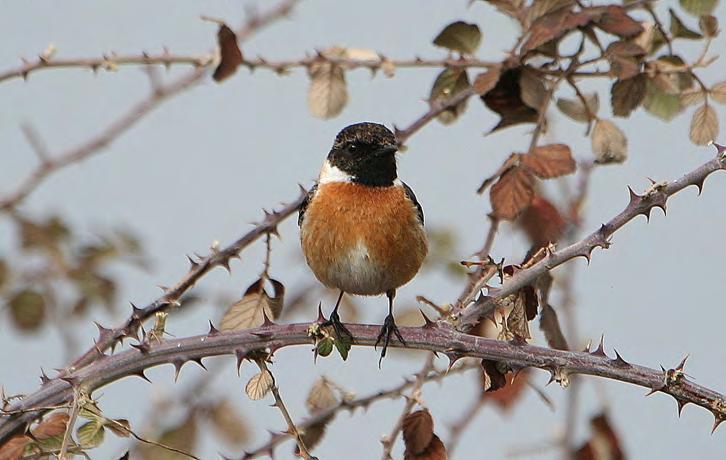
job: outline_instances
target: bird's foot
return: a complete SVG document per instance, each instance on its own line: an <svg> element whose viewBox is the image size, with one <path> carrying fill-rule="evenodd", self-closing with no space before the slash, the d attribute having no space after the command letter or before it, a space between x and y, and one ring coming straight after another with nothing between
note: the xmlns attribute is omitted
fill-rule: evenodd
<svg viewBox="0 0 726 460"><path fill-rule="evenodd" d="M332 326L335 332L336 336L340 339L348 338L352 340L353 336L346 326L342 323L338 314L335 309L331 314L329 320L322 323L322 326Z"/></svg>
<svg viewBox="0 0 726 460"><path fill-rule="evenodd" d="M408 346L400 333L400 332L395 322L393 315L389 314L385 319L378 336L374 347L377 347L382 340L383 342L383 346L379 362L379 367L380 367L382 360L386 355L387 348L389 344L392 335L395 334L396 338L400 341L403 346Z"/></svg>

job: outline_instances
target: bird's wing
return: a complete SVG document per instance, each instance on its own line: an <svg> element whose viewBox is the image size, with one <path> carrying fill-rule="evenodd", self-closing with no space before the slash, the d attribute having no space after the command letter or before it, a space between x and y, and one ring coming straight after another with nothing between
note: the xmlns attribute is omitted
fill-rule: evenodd
<svg viewBox="0 0 726 460"><path fill-rule="evenodd" d="M407 197L413 204L417 210L417 215L421 224L424 225L424 214L422 208L415 195L412 189L405 183L401 182Z"/></svg>
<svg viewBox="0 0 726 460"><path fill-rule="evenodd" d="M311 200L315 194L319 184L315 183L308 192L306 196L300 206L299 211L298 221L298 225L301 226L304 219L304 215L307 208Z"/></svg>

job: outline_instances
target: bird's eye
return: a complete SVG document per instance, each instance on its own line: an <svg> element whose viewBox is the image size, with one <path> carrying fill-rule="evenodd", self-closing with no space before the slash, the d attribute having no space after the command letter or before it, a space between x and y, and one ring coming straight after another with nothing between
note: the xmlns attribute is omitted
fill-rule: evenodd
<svg viewBox="0 0 726 460"><path fill-rule="evenodd" d="M353 143L348 146L348 150L351 152L356 152L358 149L359 148L357 144Z"/></svg>

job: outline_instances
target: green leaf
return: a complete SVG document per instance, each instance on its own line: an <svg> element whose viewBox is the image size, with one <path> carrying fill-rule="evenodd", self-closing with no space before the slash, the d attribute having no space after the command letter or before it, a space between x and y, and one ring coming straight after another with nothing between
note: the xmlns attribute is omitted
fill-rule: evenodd
<svg viewBox="0 0 726 460"><path fill-rule="evenodd" d="M645 96L647 83L647 79L644 74L640 74L632 78L624 80L619 80L614 83L611 89L611 103L614 116L626 117L641 104Z"/></svg>
<svg viewBox="0 0 726 460"><path fill-rule="evenodd" d="M712 13L718 3L718 0L679 0L680 6L687 12L692 15L697 16L713 14Z"/></svg>
<svg viewBox="0 0 726 460"><path fill-rule="evenodd" d="M99 421L89 421L78 428L77 433L78 440L81 446L82 447L88 449L94 448L98 446L104 441L105 431L103 424Z"/></svg>
<svg viewBox="0 0 726 460"><path fill-rule="evenodd" d="M334 344L340 355L343 360L347 360L348 355L351 348L352 343L350 338L346 336L342 336L344 337L339 337L335 339Z"/></svg>
<svg viewBox="0 0 726 460"><path fill-rule="evenodd" d="M469 86L469 81L467 73L464 69L446 69L437 76L431 91L429 100L430 104L444 103L460 92L466 90ZM467 100L462 102L441 112L437 117L440 122L444 124L449 124L455 121L466 110Z"/></svg>
<svg viewBox="0 0 726 460"><path fill-rule="evenodd" d="M681 112L683 108L679 94L670 94L660 89L649 80L646 86L646 94L643 103L643 107L650 113L664 120L668 121L672 119Z"/></svg>
<svg viewBox="0 0 726 460"><path fill-rule="evenodd" d="M669 10L671 23L670 24L670 31L674 38L694 39L700 39L704 37L701 34L688 28L676 14L674 10L671 7Z"/></svg>
<svg viewBox="0 0 726 460"><path fill-rule="evenodd" d="M433 42L435 45L464 54L473 54L478 48L481 42L482 36L480 31L477 25L458 21L446 26L437 36Z"/></svg>
<svg viewBox="0 0 726 460"><path fill-rule="evenodd" d="M319 341L317 345L315 350L316 354L320 356L325 357L329 356L333 349L334 345L334 341L331 337L327 337Z"/></svg>

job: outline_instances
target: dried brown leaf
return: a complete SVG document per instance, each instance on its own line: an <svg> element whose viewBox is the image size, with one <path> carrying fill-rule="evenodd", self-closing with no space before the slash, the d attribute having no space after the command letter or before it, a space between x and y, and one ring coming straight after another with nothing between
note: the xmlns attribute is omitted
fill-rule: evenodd
<svg viewBox="0 0 726 460"><path fill-rule="evenodd" d="M198 437L198 431L197 419L194 414L190 414L180 423L165 430L157 440L158 443L178 449L184 452L192 452L196 444ZM138 446L138 455L133 457L134 459L139 458L146 460L188 460L188 456L164 448L149 444L143 443Z"/></svg>
<svg viewBox="0 0 726 460"><path fill-rule="evenodd" d="M0 460L21 460L23 456L26 447L32 440L28 436L19 434L12 437L4 444L0 448Z"/></svg>
<svg viewBox="0 0 726 460"><path fill-rule="evenodd" d="M243 63L243 56L238 44L236 35L226 24L221 24L217 34L218 45L220 50L220 61L213 74L213 79L218 82L221 82L234 74L239 66Z"/></svg>
<svg viewBox="0 0 726 460"><path fill-rule="evenodd" d="M313 449L322 439L325 433L327 426L333 419L335 415L331 415L321 419L310 426L306 427L302 435L303 442L307 449ZM299 456L299 451L297 446L295 449L295 455Z"/></svg>
<svg viewBox="0 0 726 460"><path fill-rule="evenodd" d="M525 22L525 26L530 25L539 18L564 8L568 8L573 6L575 2L574 0L539 0L532 3L527 9Z"/></svg>
<svg viewBox="0 0 726 460"><path fill-rule="evenodd" d="M726 81L720 82L716 84L710 89L709 94L712 99L717 102L722 104L726 104Z"/></svg>
<svg viewBox="0 0 726 460"><path fill-rule="evenodd" d="M702 15L699 19L699 28L703 34L707 37L711 38L715 38L719 33L719 27L718 20L715 16L709 15Z"/></svg>
<svg viewBox="0 0 726 460"><path fill-rule="evenodd" d="M605 6L605 11L595 22L600 29L611 34L616 35L622 38L631 38L636 36L643 32L643 28L640 23L628 15L626 11L622 6L615 5Z"/></svg>
<svg viewBox="0 0 726 460"><path fill-rule="evenodd" d="M506 127L522 123L535 123L538 119L538 110L531 108L522 101L520 83L519 83L522 72L522 68L510 69L502 73L494 88L481 97L487 107L501 116L499 123L490 131L493 132Z"/></svg>
<svg viewBox="0 0 726 460"><path fill-rule="evenodd" d="M675 38L680 38L696 40L704 38L701 34L693 30L689 29L677 15L673 8L669 8L670 20L670 31L671 35Z"/></svg>
<svg viewBox="0 0 726 460"><path fill-rule="evenodd" d="M46 303L44 297L38 292L32 289L28 288L16 292L9 298L8 303L9 310L13 324L16 328L24 332L29 332L37 330L44 322L46 315Z"/></svg>
<svg viewBox="0 0 726 460"><path fill-rule="evenodd" d="M576 168L576 164L571 154L570 148L564 144L550 144L536 147L535 147L532 152L521 156L521 164L529 169L535 175L543 179L551 178L560 176L574 172Z"/></svg>
<svg viewBox="0 0 726 460"><path fill-rule="evenodd" d="M614 124L610 121L605 119L599 119L596 123L591 133L591 139L592 149L595 156L595 161L600 164L621 163L627 158L627 139L622 131Z"/></svg>
<svg viewBox="0 0 726 460"><path fill-rule="evenodd" d="M639 74L634 77L628 79L616 81L611 88L611 103L614 116L626 117L630 116L631 112L637 108L642 103L646 93L647 79L644 74Z"/></svg>
<svg viewBox="0 0 726 460"><path fill-rule="evenodd" d="M579 12L572 12L565 8L562 8L539 18L533 22L529 32L527 40L522 44L522 54L531 51L550 41L561 37L571 31L590 22L593 17L590 10L586 9Z"/></svg>
<svg viewBox="0 0 726 460"><path fill-rule="evenodd" d="M327 410L338 405L339 401L334 390L334 387L328 379L324 377L319 377L313 385L306 400L306 404L308 411L312 414Z"/></svg>
<svg viewBox="0 0 726 460"><path fill-rule="evenodd" d="M600 413L592 418L590 421L592 432L591 438L575 451L574 460L624 460L626 457L620 445L619 437L612 427L608 418L605 413Z"/></svg>
<svg viewBox="0 0 726 460"><path fill-rule="evenodd" d="M282 310L284 299L284 285L278 281L271 279L270 281L273 286L274 295L271 297L262 287L263 280L259 279L248 288L243 297L229 308L222 318L220 325L220 330L225 331L247 329L257 327L263 324L264 320L264 315L273 320L278 318Z"/></svg>
<svg viewBox="0 0 726 460"><path fill-rule="evenodd" d="M547 90L544 81L544 79L531 69L524 67L520 77L521 100L528 106L538 111L542 106L547 94Z"/></svg>
<svg viewBox="0 0 726 460"><path fill-rule="evenodd" d="M557 313L550 304L543 304L540 320L540 328L543 332L548 343L551 348L562 350L569 350L569 346L563 333L562 332Z"/></svg>
<svg viewBox="0 0 726 460"><path fill-rule="evenodd" d="M708 15L712 14L715 8L718 3L718 0L679 0L680 5L684 10L690 14L698 17L704 15Z"/></svg>
<svg viewBox="0 0 726 460"><path fill-rule="evenodd" d="M404 453L404 460L447 460L447 454L445 446L438 436L434 434L431 441L425 450L419 454L414 454L406 450Z"/></svg>
<svg viewBox="0 0 726 460"><path fill-rule="evenodd" d="M497 362L484 359L481 361L482 373L482 381L483 385L482 387L484 392L493 392L500 389L506 385L506 380L505 373L502 373L499 368Z"/></svg>
<svg viewBox="0 0 726 460"><path fill-rule="evenodd" d="M544 198L539 195L535 195L530 205L522 214L518 222L520 226L528 236L534 246L539 247L544 247L551 243L556 243L561 237L567 224L557 209L550 201Z"/></svg>
<svg viewBox="0 0 726 460"><path fill-rule="evenodd" d="M253 400L259 400L265 397L269 393L273 386L274 380L270 372L266 370L262 370L262 371L253 376L248 382L245 387L245 391L249 398Z"/></svg>
<svg viewBox="0 0 726 460"><path fill-rule="evenodd" d="M311 81L308 93L308 105L311 112L314 116L325 119L332 118L340 114L348 101L348 94L344 68L325 59L321 58L313 63L309 68L309 74ZM344 50L333 49L326 52L329 54L338 55L344 53Z"/></svg>
<svg viewBox="0 0 726 460"><path fill-rule="evenodd" d="M406 452L416 455L423 453L427 448L431 442L434 435L433 430L433 419L427 409L422 409L415 412L410 413L404 418L402 426L403 437L406 448Z"/></svg>
<svg viewBox="0 0 726 460"><path fill-rule="evenodd" d="M506 412L516 403L521 399L527 386L530 377L530 373L528 369L524 369L517 373L509 372L504 375L505 382L502 387L495 391L484 391L484 387L482 387L482 398L498 406L501 410ZM485 374L482 372L482 379L486 379Z"/></svg>
<svg viewBox="0 0 726 460"><path fill-rule="evenodd" d="M694 112L691 122L689 134L689 137L694 144L699 145L705 145L714 140L719 132L719 122L717 113L711 106L704 104Z"/></svg>
<svg viewBox="0 0 726 460"><path fill-rule="evenodd" d="M492 187L490 191L490 200L492 205L493 213L497 218L505 220L514 220L530 203L534 194L533 185L533 178L530 172L523 168L519 167L514 167L504 173Z"/></svg>
<svg viewBox="0 0 726 460"><path fill-rule="evenodd" d="M570 99L566 98L558 98L556 104L559 110L564 114L573 120L586 123L590 121L590 117L581 99L579 98ZM599 98L597 93L591 93L583 95L587 105L587 107L592 115L596 115L599 109Z"/></svg>
<svg viewBox="0 0 726 460"><path fill-rule="evenodd" d="M483 95L487 93L496 86L500 76L500 68L493 68L488 70L477 75L472 86L475 92L480 95Z"/></svg>
<svg viewBox="0 0 726 460"><path fill-rule="evenodd" d="M434 44L462 54L473 54L478 48L481 42L482 35L477 25L468 23L461 21L456 21L446 26L437 36L433 41Z"/></svg>
<svg viewBox="0 0 726 460"><path fill-rule="evenodd" d="M39 440L42 440L65 434L66 429L69 418L68 414L64 412L54 412L39 423L36 427L32 429L32 433L35 438Z"/></svg>

